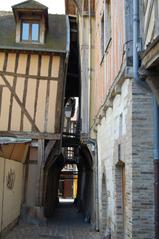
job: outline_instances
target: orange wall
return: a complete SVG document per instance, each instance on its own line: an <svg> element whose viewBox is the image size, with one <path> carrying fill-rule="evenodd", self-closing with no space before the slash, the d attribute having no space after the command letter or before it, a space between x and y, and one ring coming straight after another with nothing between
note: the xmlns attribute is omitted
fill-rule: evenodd
<svg viewBox="0 0 159 239"><path fill-rule="evenodd" d="M125 30L124 29L125 24L124 23L124 0L119 1L115 0L111 0L111 33L112 39L108 49L102 61L101 50L101 21L102 13L104 9L104 5L103 1L96 0L96 5L95 30L95 67L94 65L95 70L95 74L93 78L94 80L92 88L93 92L92 94L94 99L93 98L94 112L93 111L94 118L97 113L100 107L104 102L106 95L109 91L110 88L120 69L122 63L124 59L123 55L123 51L125 39L124 34ZM105 64L105 70L103 69Z"/></svg>

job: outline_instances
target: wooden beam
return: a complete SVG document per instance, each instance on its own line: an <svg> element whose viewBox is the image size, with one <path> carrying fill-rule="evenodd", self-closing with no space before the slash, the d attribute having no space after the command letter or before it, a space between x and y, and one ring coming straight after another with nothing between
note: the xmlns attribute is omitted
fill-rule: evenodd
<svg viewBox="0 0 159 239"><path fill-rule="evenodd" d="M38 99L39 89L40 81L38 80L36 80L36 89L35 98L34 107L34 111L33 120L35 124L36 119L37 107ZM41 62L41 55L39 55L38 58L38 76L40 76ZM33 128L32 129L33 131Z"/></svg>
<svg viewBox="0 0 159 239"><path fill-rule="evenodd" d="M27 93L28 81L28 77L25 76L25 80L23 94L23 99L22 103L24 107L25 108ZM30 53L27 57L26 73L26 75L29 73L30 63L31 56ZM24 124L23 126L24 120L24 113L25 112L21 111L21 119L20 130L23 131L23 128ZM34 124L34 121L33 122ZM33 127L33 124L32 125Z"/></svg>
<svg viewBox="0 0 159 239"><path fill-rule="evenodd" d="M140 78L155 77L159 77L159 73L158 70L149 70L142 68L140 68L139 71Z"/></svg>
<svg viewBox="0 0 159 239"><path fill-rule="evenodd" d="M12 131L8 132L4 131L0 131L0 134L1 136L14 137L24 138L29 139L27 138L32 139L39 139L54 140L61 140L61 134L49 133L33 132L22 132Z"/></svg>
<svg viewBox="0 0 159 239"><path fill-rule="evenodd" d="M7 53L6 51L5 56L3 67L3 72L5 72L7 67L8 57L8 51Z"/></svg>
<svg viewBox="0 0 159 239"><path fill-rule="evenodd" d="M25 149L22 161L20 161L24 164L26 162L28 153L29 151L29 144L27 144L25 148Z"/></svg>
<svg viewBox="0 0 159 239"><path fill-rule="evenodd" d="M48 157L49 157L50 154L52 149L53 149L54 146L56 142L56 140L50 140L47 145L45 149L44 157L44 161L46 162Z"/></svg>
<svg viewBox="0 0 159 239"><path fill-rule="evenodd" d="M9 111L8 127L8 130L11 130L11 123L12 115L13 105L13 101L14 95L13 97L13 92L11 92L10 104ZM16 54L15 65L14 71L16 74L17 71L19 58L19 54L18 53ZM15 91L16 90L17 78L18 77L14 76L13 83L13 91Z"/></svg>
<svg viewBox="0 0 159 239"><path fill-rule="evenodd" d="M66 72L64 59L61 58L60 61L60 65L59 78L57 91L56 102L56 111L55 115L56 113L55 126L55 131L57 132L61 132L63 123L64 104L64 95L66 83Z"/></svg>
<svg viewBox="0 0 159 239"><path fill-rule="evenodd" d="M1 113L2 103L2 97L3 91L3 87L4 86L0 85L0 115L1 117Z"/></svg>
<svg viewBox="0 0 159 239"><path fill-rule="evenodd" d="M43 188L43 183L44 169L43 164L44 166L44 139L39 139L38 142L38 157L37 174L37 180L36 197L36 206L40 206L41 208L42 204Z"/></svg>
<svg viewBox="0 0 159 239"><path fill-rule="evenodd" d="M155 3L155 19L158 19L159 17L159 1L155 1L154 5ZM159 21L157 20L155 20L155 33L157 37L159 34Z"/></svg>
<svg viewBox="0 0 159 239"><path fill-rule="evenodd" d="M36 80L36 89L35 96L34 107L34 111L33 120L35 124L37 110L37 104L39 91L39 87L40 81L38 80ZM33 126L32 129L33 131Z"/></svg>
<svg viewBox="0 0 159 239"><path fill-rule="evenodd" d="M19 104L23 113L34 127L34 130L38 131L36 132L40 132L40 131L36 125L35 124L32 118L27 110L25 109L24 104L23 104L14 90L12 86L11 88L11 86L6 78L3 74L0 74L9 90L11 91L18 104Z"/></svg>
<svg viewBox="0 0 159 239"><path fill-rule="evenodd" d="M45 106L45 117L44 130L47 131L48 121L48 116L49 104L50 90L50 80L48 80L47 83L46 99ZM49 78L51 77L52 63L53 59L50 55L49 63L49 67L48 74Z"/></svg>
<svg viewBox="0 0 159 239"><path fill-rule="evenodd" d="M58 78L53 77L49 76L51 77L42 76L34 75L24 74L12 72L7 72L9 71L6 72L5 70L5 75L7 76L11 76L15 77L24 78L26 77L30 79L46 80L48 80L58 81ZM0 73L4 73L4 71L0 71Z"/></svg>
<svg viewBox="0 0 159 239"><path fill-rule="evenodd" d="M146 43L146 39L148 34L149 27L150 21L151 23L150 19L152 15L152 12L154 4L154 0L151 0L149 3L148 7L146 9L146 13L144 14L148 17L145 17L145 22L144 23L145 27L144 32L145 39L144 40L144 45Z"/></svg>

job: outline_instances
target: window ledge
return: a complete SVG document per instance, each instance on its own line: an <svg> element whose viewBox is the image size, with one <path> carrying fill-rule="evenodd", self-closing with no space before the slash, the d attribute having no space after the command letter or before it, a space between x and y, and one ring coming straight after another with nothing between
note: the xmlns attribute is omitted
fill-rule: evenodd
<svg viewBox="0 0 159 239"><path fill-rule="evenodd" d="M27 44L25 45L29 44L30 46L30 44L35 45L41 45L45 43L31 41L20 41L16 43L23 44Z"/></svg>

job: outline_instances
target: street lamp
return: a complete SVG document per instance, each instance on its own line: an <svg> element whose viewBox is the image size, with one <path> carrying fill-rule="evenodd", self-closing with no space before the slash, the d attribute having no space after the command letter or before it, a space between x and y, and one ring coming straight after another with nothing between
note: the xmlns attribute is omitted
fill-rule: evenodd
<svg viewBox="0 0 159 239"><path fill-rule="evenodd" d="M71 118L72 110L72 105L68 103L67 103L65 107L65 117L67 118Z"/></svg>

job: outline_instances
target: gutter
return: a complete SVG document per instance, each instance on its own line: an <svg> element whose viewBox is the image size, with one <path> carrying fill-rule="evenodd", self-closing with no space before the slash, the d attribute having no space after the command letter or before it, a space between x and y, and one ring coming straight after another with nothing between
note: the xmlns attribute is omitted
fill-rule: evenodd
<svg viewBox="0 0 159 239"><path fill-rule="evenodd" d="M153 131L154 151L154 182L154 191L155 209L155 239L159 239L159 108L155 95L153 97ZM138 52L139 40L139 1L137 0L133 0L133 67L134 79L136 83L140 86L146 87L148 90L148 85L144 82L139 79L139 56Z"/></svg>
<svg viewBox="0 0 159 239"><path fill-rule="evenodd" d="M37 48L27 47L23 47L23 48L19 46L20 47L16 46L18 47L14 46L16 47L8 46L3 45L5 46L0 46L0 49L3 50L13 50L18 51L16 50L20 51L24 51L39 52L43 52L52 53L59 54L63 53L61 54L66 54L67 52L67 50L66 50L58 49L60 50L51 49L45 48L47 49L43 48Z"/></svg>

